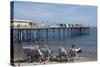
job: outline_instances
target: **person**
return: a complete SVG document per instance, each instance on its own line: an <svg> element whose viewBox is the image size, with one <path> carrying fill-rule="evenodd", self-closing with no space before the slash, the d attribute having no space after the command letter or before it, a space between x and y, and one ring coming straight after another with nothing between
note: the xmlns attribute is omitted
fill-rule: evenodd
<svg viewBox="0 0 100 67"><path fill-rule="evenodd" d="M72 48L71 49L76 51L77 53L78 54L82 52L81 48L77 47L72 45Z"/></svg>
<svg viewBox="0 0 100 67"><path fill-rule="evenodd" d="M60 46L59 53L59 61L66 61L67 56L67 52L66 49Z"/></svg>
<svg viewBox="0 0 100 67"><path fill-rule="evenodd" d="M73 59L74 57L74 61L76 59L78 59L79 55L82 51L81 52L81 48L77 47L72 45L71 49L70 50L70 54Z"/></svg>
<svg viewBox="0 0 100 67"><path fill-rule="evenodd" d="M50 56L51 52L51 51L46 44L43 48L41 48L42 51L44 55L44 58L48 58Z"/></svg>
<svg viewBox="0 0 100 67"><path fill-rule="evenodd" d="M72 48L75 48L74 44L73 46L72 44Z"/></svg>
<svg viewBox="0 0 100 67"><path fill-rule="evenodd" d="M66 55L66 51L65 48L61 47L60 46L59 52L59 56L65 56Z"/></svg>

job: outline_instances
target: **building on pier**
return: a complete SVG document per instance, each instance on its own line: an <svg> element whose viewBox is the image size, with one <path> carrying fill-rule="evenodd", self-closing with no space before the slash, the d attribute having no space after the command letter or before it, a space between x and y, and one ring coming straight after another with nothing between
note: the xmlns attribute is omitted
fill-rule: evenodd
<svg viewBox="0 0 100 67"><path fill-rule="evenodd" d="M39 24L38 27L41 28L47 28L50 27L46 24Z"/></svg>
<svg viewBox="0 0 100 67"><path fill-rule="evenodd" d="M25 20L11 20L11 27L18 28L25 28L36 27L37 25L38 24L31 22L33 21Z"/></svg>
<svg viewBox="0 0 100 67"><path fill-rule="evenodd" d="M60 27L68 27L66 28L73 27L84 27L84 25L82 24L64 24L60 23L62 24L56 24L55 27L57 26Z"/></svg>

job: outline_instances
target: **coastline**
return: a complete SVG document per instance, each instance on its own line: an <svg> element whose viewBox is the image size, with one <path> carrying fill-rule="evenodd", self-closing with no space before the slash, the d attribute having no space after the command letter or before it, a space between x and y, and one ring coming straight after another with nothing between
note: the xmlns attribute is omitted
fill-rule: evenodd
<svg viewBox="0 0 100 67"><path fill-rule="evenodd" d="M97 60L97 54L93 53L89 53L87 56L85 53L82 53L78 59L79 60L65 62L57 62L53 61L55 62L46 61L46 63L45 64L42 62L43 63L36 62L26 63L28 62L23 63L25 62L19 63L21 62L15 62L15 66L24 66L37 65L41 65L54 64L56 64L67 63L65 64L70 63L77 63L90 62L96 62ZM15 61L18 60L17 58ZM84 56L84 54L85 54L85 55Z"/></svg>
<svg viewBox="0 0 100 67"><path fill-rule="evenodd" d="M15 65L19 66L17 65L24 66L37 65L43 65L44 64L44 65L49 64L54 64L67 63L75 63L88 62L97 61L97 52L88 52L90 51L86 52L82 51L82 54L81 52L80 56L78 60L75 60L75 62L71 61L67 62L50 62L46 61L46 64L43 63L44 62L41 63L37 62L33 63L35 62L28 63L24 62L26 63L22 62L15 62ZM22 56L23 58L23 52L22 45L20 44L18 45L17 43L14 50L14 61L15 61L23 59ZM32 47L35 45L30 45ZM55 46L57 46L56 44ZM41 46L42 46L42 45L41 44ZM56 48L57 50L57 47Z"/></svg>
<svg viewBox="0 0 100 67"><path fill-rule="evenodd" d="M82 57L80 57L80 59L74 61L64 62L52 62L46 61L46 63L44 64L43 62L41 63L37 62L27 63L20 63L16 62L15 65L16 66L28 66L37 65L41 65L53 64L59 64L66 63L64 64L71 63L77 63L90 62L96 62L98 60L94 58Z"/></svg>

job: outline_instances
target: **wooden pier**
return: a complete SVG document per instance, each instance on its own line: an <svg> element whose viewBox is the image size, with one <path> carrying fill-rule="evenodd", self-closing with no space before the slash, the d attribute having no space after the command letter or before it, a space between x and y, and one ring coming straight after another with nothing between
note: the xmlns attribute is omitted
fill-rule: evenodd
<svg viewBox="0 0 100 67"><path fill-rule="evenodd" d="M45 27L47 28L40 27L42 28L38 27L34 27L36 28L11 28L11 38L13 42L29 42L42 41L49 40L60 39L65 38L69 36L78 35L89 34L89 27Z"/></svg>

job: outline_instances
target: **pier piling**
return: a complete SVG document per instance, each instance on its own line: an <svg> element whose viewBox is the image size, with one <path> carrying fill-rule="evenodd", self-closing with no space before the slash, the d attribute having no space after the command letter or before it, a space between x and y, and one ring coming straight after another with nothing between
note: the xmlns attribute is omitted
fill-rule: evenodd
<svg viewBox="0 0 100 67"><path fill-rule="evenodd" d="M43 42L46 38L47 41L51 39L48 38L50 38L54 40L56 37L59 39L63 38L62 37L65 38L66 38L66 36L74 35L78 35L87 34L89 33L89 27L68 27L70 28L64 27L58 27L60 28L56 27L58 28L54 27L55 28L11 28L11 30L15 31L12 33L13 35L13 39L14 37L13 42L14 40L19 42L23 41L24 42L28 42L41 41L42 40ZM51 36L49 31L52 31L52 35ZM57 33L56 32L58 31L58 37L56 35ZM62 36L61 36L61 32L62 32ZM15 32L16 34L13 33ZM66 32L68 33L65 33Z"/></svg>

